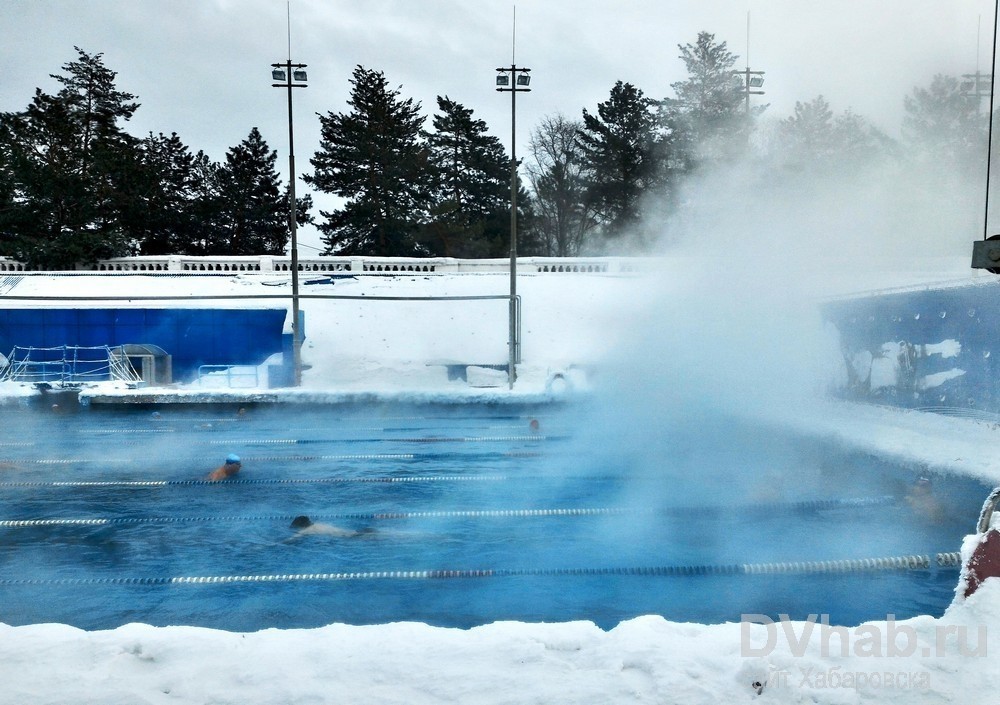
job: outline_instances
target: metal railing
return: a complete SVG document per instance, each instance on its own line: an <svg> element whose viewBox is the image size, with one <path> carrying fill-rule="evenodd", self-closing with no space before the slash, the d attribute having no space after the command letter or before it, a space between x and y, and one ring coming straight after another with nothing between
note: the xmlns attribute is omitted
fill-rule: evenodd
<svg viewBox="0 0 1000 705"><path fill-rule="evenodd" d="M291 258L284 256L139 256L99 260L93 265L79 267L71 271L83 273L156 273L259 274L287 272L291 270ZM510 262L507 258L484 259L373 257L317 256L298 259L298 270L304 273L383 274L406 273L504 273L509 271ZM634 257L527 257L516 260L519 273L568 273L613 274L645 272L656 268L655 259ZM10 258L0 257L0 272L42 272Z"/></svg>
<svg viewBox="0 0 1000 705"><path fill-rule="evenodd" d="M64 346L51 347L25 347L15 346L7 358L8 364L0 374L0 381L10 381L32 383L53 383L63 387L101 381L120 381L137 385L142 382L140 375L135 371L125 355L119 354L107 346Z"/></svg>

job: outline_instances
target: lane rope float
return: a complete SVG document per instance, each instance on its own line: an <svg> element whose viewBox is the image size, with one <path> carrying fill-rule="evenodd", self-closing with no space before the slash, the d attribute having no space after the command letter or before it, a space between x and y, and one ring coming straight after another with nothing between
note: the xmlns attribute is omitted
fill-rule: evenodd
<svg viewBox="0 0 1000 705"><path fill-rule="evenodd" d="M417 580L522 577L627 576L654 576L671 577L780 574L787 575L926 570L932 568L955 568L961 561L959 552L840 560L743 564L585 568L462 569L448 570L402 570L349 572L252 574L211 576L74 578L0 579L0 586L81 585L203 585L245 583L281 583L311 581Z"/></svg>
<svg viewBox="0 0 1000 705"><path fill-rule="evenodd" d="M314 513L315 518L329 520L389 520L435 518L485 518L568 517L689 513L695 510L688 507L673 509L658 509L627 507L580 507L574 508L538 508L412 511L398 512ZM81 525L97 524L106 525L162 524L183 523L274 521L289 521L295 517L282 515L248 515L238 516L152 517L41 518L0 520L0 527L13 528L36 526ZM843 507L860 508L872 506L875 502L887 498L859 498L843 500L821 500L790 504L780 508L792 511L800 511L804 509L826 509ZM749 509L760 509L775 510L779 505L718 506L713 508L697 508L698 513L736 512ZM396 479L406 481L417 478L386 478L387 482ZM498 480L507 478L496 476ZM207 482L203 484L220 484Z"/></svg>
<svg viewBox="0 0 1000 705"><path fill-rule="evenodd" d="M540 435L513 435L511 436L480 436L458 437L453 436L445 437L393 437L371 438L311 439L272 439L216 440L206 441L205 445L225 445L244 444L248 446L257 445L294 445L340 443L385 443L389 442L412 443L465 443L488 442L531 441L557 440L556 437Z"/></svg>
<svg viewBox="0 0 1000 705"><path fill-rule="evenodd" d="M228 479L224 481L194 480L106 481L38 481L0 482L0 487L17 487L21 488L42 487L157 487L180 486L202 486L223 487L237 485L289 485L312 484L367 483L469 482L491 482L509 480L508 476L498 475L429 475L423 476L336 477L330 478L271 479Z"/></svg>
<svg viewBox="0 0 1000 705"><path fill-rule="evenodd" d="M412 460L418 458L416 454L402 453L396 454L354 454L320 455L268 456L260 456L244 455L244 460L261 461L314 460ZM62 459L27 459L1 458L0 463L46 465L64 465L98 463L119 464L136 462L131 458L84 458Z"/></svg>

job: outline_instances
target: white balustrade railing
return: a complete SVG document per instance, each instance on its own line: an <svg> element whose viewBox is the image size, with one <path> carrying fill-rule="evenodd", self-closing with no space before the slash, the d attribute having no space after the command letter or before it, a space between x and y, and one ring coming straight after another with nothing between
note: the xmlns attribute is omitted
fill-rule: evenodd
<svg viewBox="0 0 1000 705"><path fill-rule="evenodd" d="M291 258L286 256L138 256L98 260L95 265L79 266L72 271L106 273L166 272L205 273L277 273L291 271ZM316 256L298 259L299 271L309 273L391 274L401 272L442 273L493 273L509 271L509 258L483 259L373 257ZM518 273L630 273L648 271L656 266L651 259L634 257L526 257L517 259ZM21 262L0 256L0 272L37 272Z"/></svg>

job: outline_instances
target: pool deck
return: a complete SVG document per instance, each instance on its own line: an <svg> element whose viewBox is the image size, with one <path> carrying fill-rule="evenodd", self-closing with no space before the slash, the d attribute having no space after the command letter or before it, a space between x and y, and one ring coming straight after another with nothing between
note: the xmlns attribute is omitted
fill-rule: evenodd
<svg viewBox="0 0 1000 705"><path fill-rule="evenodd" d="M977 419L949 416L937 413L868 404L829 400L817 400L807 406L779 409L762 421L805 436L824 439L843 446L909 465L919 465L932 472L953 473L972 477L1000 486L1000 457L995 451L1000 441L1000 423Z"/></svg>
<svg viewBox="0 0 1000 705"><path fill-rule="evenodd" d="M303 388L288 388L267 390L205 389L178 388L132 389L103 387L41 390L22 385L6 385L6 389L0 389L0 404L48 406L57 402L60 406L77 405L85 407L184 405L214 404L229 405L308 404L331 405L388 403L433 404L541 405L566 401L574 397L572 393L547 391L534 385L526 385L524 389L455 387L447 389L418 389L322 390Z"/></svg>
<svg viewBox="0 0 1000 705"><path fill-rule="evenodd" d="M532 404L549 403L560 400L556 395L543 392L526 392L503 390L397 391L376 390L364 391L324 391L297 389L282 389L263 391L255 390L243 392L231 390L219 391L160 391L154 392L139 390L111 394L80 392L80 405L158 405L181 404L335 404L386 403L514 404Z"/></svg>

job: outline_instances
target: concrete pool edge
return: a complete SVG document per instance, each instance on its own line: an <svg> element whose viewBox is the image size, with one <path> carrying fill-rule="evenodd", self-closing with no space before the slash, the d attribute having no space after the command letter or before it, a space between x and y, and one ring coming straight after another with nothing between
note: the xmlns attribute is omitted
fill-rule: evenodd
<svg viewBox="0 0 1000 705"><path fill-rule="evenodd" d="M500 404L551 403L561 401L566 397L542 392L516 392L488 390L438 391L396 391L380 390L358 391L323 391L296 389L239 392L231 390L223 392L213 391L163 391L151 392L139 390L113 393L81 391L79 396L81 405L175 404L210 403L321 404L327 405L369 403L397 403Z"/></svg>
<svg viewBox="0 0 1000 705"><path fill-rule="evenodd" d="M119 406L198 405L218 404L245 405L294 404L343 405L397 403L413 404L488 405L547 405L585 399L588 395L581 393L556 393L549 391L518 391L491 389L431 390L318 390L312 389L238 390L144 389L85 389L52 391L20 390L16 393L0 393L0 407L53 402L64 404L71 401L83 407L96 406L108 407Z"/></svg>
<svg viewBox="0 0 1000 705"><path fill-rule="evenodd" d="M758 422L790 430L803 437L825 439L843 447L865 451L884 459L907 464L917 464L929 470L950 473L973 478L996 485L1000 483L1000 458L990 451L1000 439L1000 426L984 421L943 415L930 412L830 399L817 401L807 406L790 407L780 411L769 410L769 416L755 415L754 419Z"/></svg>

